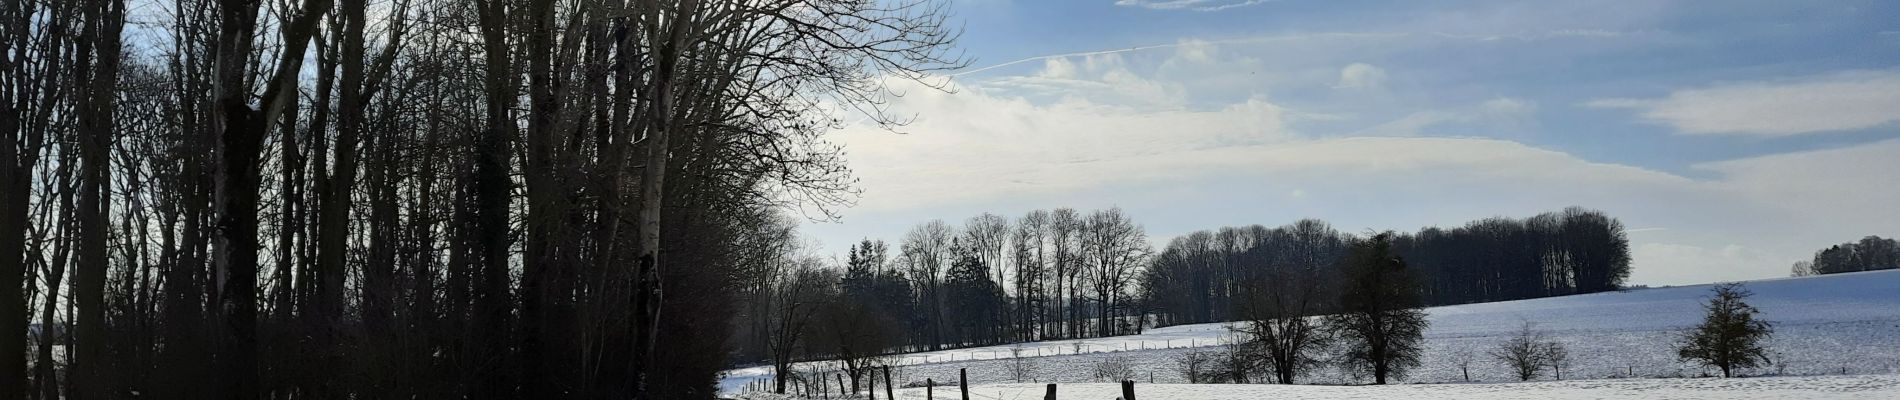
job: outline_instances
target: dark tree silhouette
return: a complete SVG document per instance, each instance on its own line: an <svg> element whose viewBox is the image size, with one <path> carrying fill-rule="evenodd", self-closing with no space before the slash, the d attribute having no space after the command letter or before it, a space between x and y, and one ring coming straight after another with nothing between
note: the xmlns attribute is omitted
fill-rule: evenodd
<svg viewBox="0 0 1900 400"><path fill-rule="evenodd" d="M1718 368L1724 377L1732 377L1734 369L1755 367L1772 363L1763 343L1772 333L1771 323L1758 319L1759 311L1745 301L1753 294L1739 283L1728 283L1714 286L1710 297L1704 307L1707 313L1702 323L1682 333L1677 356L1684 361L1691 361Z"/></svg>
<svg viewBox="0 0 1900 400"><path fill-rule="evenodd" d="M1351 255L1347 258L1336 313L1327 317L1327 327L1344 350L1342 361L1346 367L1372 375L1375 384L1386 384L1389 378L1402 378L1410 369L1419 365L1422 351L1422 335L1428 323L1419 298L1415 274L1407 268L1405 261L1392 251L1392 234L1387 231L1355 244Z"/></svg>

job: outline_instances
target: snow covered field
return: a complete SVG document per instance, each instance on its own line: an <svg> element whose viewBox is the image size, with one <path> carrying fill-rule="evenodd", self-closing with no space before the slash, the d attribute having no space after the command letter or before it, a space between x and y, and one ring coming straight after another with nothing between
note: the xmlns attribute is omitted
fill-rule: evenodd
<svg viewBox="0 0 1900 400"><path fill-rule="evenodd" d="M1310 400L1349 399L1452 399L1471 400L1532 398L1546 400L1622 398L1689 399L1900 399L1900 375L1855 375L1718 379L1700 378L1575 380L1504 384L1444 384L1367 386L1173 384L1137 384L1136 393L1138 399L1195 400L1303 399ZM994 384L971 387L972 399L999 400L1041 400L1045 387L1038 384ZM1119 385L1102 383L1059 384L1057 397L1067 399L1114 399L1121 395ZM923 389L914 388L896 391L899 400L926 400ZM955 392L938 388L936 399L956 399Z"/></svg>
<svg viewBox="0 0 1900 400"><path fill-rule="evenodd" d="M1505 369L1482 355L1528 320L1569 347L1575 362L1565 373L1566 379L1693 377L1713 372L1675 359L1673 348L1674 332L1701 320L1701 301L1708 293L1708 284L1503 302L1429 308L1432 324L1425 337L1429 348L1420 368L1402 381L1411 383L1462 382L1462 376L1446 357L1464 350L1479 355L1471 369L1472 379L1481 382L1512 381ZM1777 328L1770 345L1778 365L1744 372L1749 375L1900 374L1900 270L1752 281L1746 286L1756 294L1751 300ZM1089 382L1089 366L1107 357L1125 357L1133 363L1139 380L1163 383L1183 382L1172 360L1192 346L1216 346L1232 337L1223 324L1201 324L1154 329L1140 335L1095 339L1056 341L898 355L893 372L900 383L921 382L928 378L943 382L955 381L959 368L967 368L973 384L1011 382L1005 362L1017 347L1035 365L1037 382ZM1699 388L1704 380L1606 380L1594 390L1610 390L1605 395L1650 384ZM768 366L729 370L721 388L732 393L748 382L771 376ZM1303 378L1302 383L1354 383L1362 381L1333 369L1323 369ZM1835 385L1831 378L1799 378L1751 379L1752 385ZM1891 393L1896 376L1856 377L1880 385ZM1448 387L1486 387L1491 385L1459 384ZM1339 388L1314 387L1310 390L1343 390ZM1506 386L1535 388L1545 384ZM1163 397L1217 399L1227 397Z"/></svg>

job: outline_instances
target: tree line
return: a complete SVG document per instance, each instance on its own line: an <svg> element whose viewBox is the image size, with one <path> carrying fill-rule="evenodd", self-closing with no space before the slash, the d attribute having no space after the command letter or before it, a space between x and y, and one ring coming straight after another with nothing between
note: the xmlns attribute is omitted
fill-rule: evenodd
<svg viewBox="0 0 1900 400"><path fill-rule="evenodd" d="M735 315L743 279L777 266L761 256L783 209L797 206L830 217L855 194L839 148L822 137L849 118L896 126L906 121L884 112L888 80L930 80L931 73L965 65L950 48L957 34L940 1L733 0L166 0L132 5L125 0L14 0L0 5L0 333L0 400L132 398L709 398L733 348L725 324Z"/></svg>
<svg viewBox="0 0 1900 400"><path fill-rule="evenodd" d="M1598 211L1573 207L1524 219L1490 218L1449 229L1429 227L1415 233L1393 234L1391 247L1421 276L1421 300L1429 306L1510 300L1617 290L1629 274L1629 247L1622 223ZM1149 310L1163 325L1244 320L1249 312L1259 313L1264 306L1274 308L1273 312L1315 316L1332 311L1341 262L1345 262L1352 244L1366 239L1337 231L1323 221L1309 219L1273 229L1257 225L1195 232L1172 239L1144 272L1140 290Z"/></svg>
<svg viewBox="0 0 1900 400"><path fill-rule="evenodd" d="M1131 333L1141 330L1140 297L1132 288L1151 251L1144 229L1118 208L1083 212L1068 208L1033 211L1014 219L987 213L968 219L960 228L937 219L917 225L894 243L868 238L850 245L844 260L829 260L793 249L777 253L784 269L756 276L745 292L746 312L736 319L739 362L769 361L779 369L780 384L795 374L789 368L794 360L837 359L845 363L847 376L858 377L858 369L879 364L879 357L892 353L1066 338L1098 337Z"/></svg>
<svg viewBox="0 0 1900 400"><path fill-rule="evenodd" d="M1058 339L1134 334L1149 326L1229 321L1250 322L1249 334L1277 344L1269 357L1287 376L1313 360L1301 350L1342 335L1321 335L1322 325L1308 317L1349 312L1355 307L1421 306L1519 299L1617 289L1628 274L1628 247L1621 223L1599 212L1575 207L1526 219L1491 218L1450 230L1430 228L1414 234L1382 233L1363 238L1339 232L1322 221L1309 219L1275 229L1256 226L1197 232L1175 238L1158 253L1147 242L1145 231L1119 208L1082 212L1067 208L1032 211L1014 219L984 212L958 226L937 219L914 226L894 243L868 238L850 245L842 259L827 259L791 244L778 253L780 271L755 277L744 295L746 310L734 325L739 343L737 362L768 362L777 368L781 384L798 379L792 364L802 360L840 359L848 377L894 353ZM1369 256L1402 260L1404 283L1397 289L1352 286ZM1377 290L1394 293L1375 305L1363 305L1357 296ZM1396 366L1380 363L1365 372L1399 372ZM781 228L784 243L796 236L789 222ZM1358 324L1373 327L1386 319Z"/></svg>
<svg viewBox="0 0 1900 400"><path fill-rule="evenodd" d="M1258 376L1266 376L1266 382L1289 384L1316 368L1336 366L1356 377L1370 377L1375 385L1403 378L1420 364L1425 347L1423 333L1429 326L1421 299L1420 272L1394 251L1395 232L1382 232L1347 245L1336 275L1339 285L1325 297L1301 297L1314 292L1301 291L1287 295L1268 294L1266 289L1246 289L1245 301L1240 304L1242 319L1232 326L1239 338L1213 350L1193 349L1174 360L1189 383L1247 383ZM1314 315L1300 311L1308 303L1333 305L1325 316ZM1317 221L1307 220L1293 226L1319 227Z"/></svg>
<svg viewBox="0 0 1900 400"><path fill-rule="evenodd" d="M1838 244L1816 252L1812 259L1796 262L1792 268L1792 276L1805 276L1864 271L1882 270L1900 268L1900 241L1873 236L1868 236L1858 241Z"/></svg>

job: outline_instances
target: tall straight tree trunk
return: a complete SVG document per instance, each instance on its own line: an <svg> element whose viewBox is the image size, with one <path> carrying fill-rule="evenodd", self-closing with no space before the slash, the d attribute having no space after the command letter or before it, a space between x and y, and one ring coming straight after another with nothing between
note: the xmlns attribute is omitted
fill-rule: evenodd
<svg viewBox="0 0 1900 400"><path fill-rule="evenodd" d="M22 165L19 150L20 135L18 111L10 102L0 103L0 332L25 332L28 328L27 306L23 290L26 271L26 221L29 193L29 188L26 170ZM26 337L22 335L0 335L0 400L20 400L25 398L28 387L26 372Z"/></svg>
<svg viewBox="0 0 1900 400"><path fill-rule="evenodd" d="M674 122L676 95L674 86L690 35L696 33L692 24L700 2L696 0L683 0L668 19L670 28L664 37L665 43L657 47L653 77L651 81L651 117L647 131L645 163L640 187L641 193L638 223L640 252L634 297L635 322L633 362L634 399L650 399L648 378L655 366L655 354L664 295L663 273L660 255L664 184L671 149L668 144L669 136L680 126ZM648 2L649 23L656 24L660 22L658 5ZM650 40L661 40L656 29L649 31Z"/></svg>
<svg viewBox="0 0 1900 400"><path fill-rule="evenodd" d="M322 204L329 182L329 173L325 167L329 159L327 133L332 118L331 105L338 67L335 58L326 55L339 45L342 35L333 35L329 45L318 45L313 51L317 55L316 90L312 103L311 120L307 128L310 140L306 154L313 157L306 172L298 174L298 183L312 182L316 209L313 214L311 205L305 205L299 215L298 224L304 238L299 250L303 254L297 266L299 272L294 302L298 303L304 329L314 331L323 328L327 322L323 309L329 306L318 300L326 278L319 273L316 237L320 236ZM299 381L310 382L309 377L300 377ZM315 350L306 350L315 355Z"/></svg>
<svg viewBox="0 0 1900 400"><path fill-rule="evenodd" d="M282 150L283 164L280 170L281 183L279 204L280 220L277 241L277 255L275 264L276 284L273 288L271 301L276 312L271 318L278 323L289 323L295 314L294 292L297 280L309 278L292 273L298 264L296 245L297 234L302 231L302 180L305 161L301 149L296 126L299 114L297 105L298 93L291 93L288 98L290 111L283 115L282 130Z"/></svg>
<svg viewBox="0 0 1900 400"><path fill-rule="evenodd" d="M338 7L343 28L337 41L341 44L339 64L341 71L337 99L337 133L332 155L333 167L328 179L318 187L322 200L320 206L318 226L318 269L319 280L317 297L319 320L328 325L322 329L333 329L342 318L349 218L353 200L352 193L357 171L357 149L363 127L364 111L362 95L364 75L364 43L364 0L343 0ZM319 333L326 342L334 340L334 333Z"/></svg>
<svg viewBox="0 0 1900 400"><path fill-rule="evenodd" d="M480 268L476 289L474 324L480 327L469 351L469 363L484 366L474 374L476 388L472 390L475 398L515 398L511 379L494 365L504 364L507 355L496 356L497 350L509 348L508 321L511 309L509 264L510 242L511 141L518 127L511 112L516 103L517 91L507 34L510 21L505 0L485 0L478 6L486 70L484 80L486 127L477 138L473 187L475 251ZM473 358L484 358L481 363Z"/></svg>
<svg viewBox="0 0 1900 400"><path fill-rule="evenodd" d="M81 166L78 213L80 238L78 260L74 273L78 311L77 349L70 375L77 392L74 397L80 399L105 398L113 384L104 374L106 370L105 305L104 288L111 258L106 247L107 232L111 229L106 217L109 213L110 160L109 151L114 129L113 115L119 60L119 35L123 20L123 0L93 0L86 3L80 48L81 62L75 66L87 83L78 115ZM95 53L96 67L84 61L88 51Z"/></svg>
<svg viewBox="0 0 1900 400"><path fill-rule="evenodd" d="M550 315L555 296L552 292L553 280L558 279L561 255L556 250L558 227L567 216L556 208L564 191L557 186L554 147L557 143L555 126L562 99L557 97L554 64L556 0L535 0L530 2L527 18L528 71L530 107L526 137L527 153L524 175L527 188L526 242L521 285L520 332L522 387L521 397L548 398L555 396L549 362L553 355L548 346L552 332Z"/></svg>

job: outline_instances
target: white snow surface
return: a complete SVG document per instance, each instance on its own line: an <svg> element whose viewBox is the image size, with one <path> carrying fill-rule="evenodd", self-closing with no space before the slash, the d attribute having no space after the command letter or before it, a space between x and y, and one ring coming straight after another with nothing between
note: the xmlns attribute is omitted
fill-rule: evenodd
<svg viewBox="0 0 1900 400"><path fill-rule="evenodd" d="M1409 383L1463 382L1463 375L1446 357L1466 350L1477 355L1469 373L1476 382L1507 382L1516 378L1484 354L1528 322L1569 347L1574 362L1564 373L1566 379L1587 379L1594 383L1551 382L1499 385L1454 383L1443 389L1415 389L1434 385L1400 385L1428 397L1484 398L1481 391L1490 390L1507 399L1504 390L1584 390L1580 398L1605 397L1653 386L1698 397L1736 398L1723 390L1785 394L1746 398L1807 398L1835 393L1854 398L1900 398L1894 387L1900 376L1874 374L1900 374L1900 270L1891 270L1745 282L1755 295L1749 300L1776 329L1769 343L1775 365L1741 372L1747 375L1783 375L1777 378L1754 378L1731 383L1694 379L1615 379L1697 377L1720 372L1676 360L1674 347L1680 331L1699 322L1711 285L1653 288L1514 301L1428 308L1431 324L1425 335L1428 348L1421 366L1399 381ZM1091 339L1053 341L904 354L889 359L899 383L956 382L959 369L966 369L973 384L1013 383L1006 365L1015 348L1035 367L1034 382L1091 382L1090 366L1108 357L1123 357L1133 363L1140 382L1185 383L1173 360L1190 347L1218 346L1234 337L1227 325L1216 323L1151 329L1139 335ZM1262 388L1229 393L1223 388L1205 397L1192 397L1201 385L1151 385L1160 391L1182 390L1181 397L1145 397L1197 399L1257 398L1282 395L1258 390L1369 391L1343 397L1413 396L1407 393L1329 386L1213 385ZM724 393L738 393L746 383L771 377L770 366L730 369L720 383ZM1331 367L1306 373L1298 383L1357 384L1368 380ZM1827 387L1878 387L1883 395L1864 396ZM800 371L837 372L826 362L799 364ZM1806 375L1854 375L1843 377L1810 377ZM1039 399L1041 385L1031 385ZM1081 384L1076 390L1094 390Z"/></svg>
<svg viewBox="0 0 1900 400"><path fill-rule="evenodd" d="M1855 375L1745 378L1677 378L1549 381L1501 384L1415 384L1371 386L1188 384L1136 384L1135 389L1137 399L1208 400L1300 399L1307 400L1358 399L1457 399L1462 400L1513 399L1568 400L1619 398L1668 399L1900 399L1900 375ZM1042 384L994 384L972 386L970 398L988 400L1042 400L1045 390ZM1121 396L1120 385L1104 383L1058 384L1058 399L1115 399ZM897 400L927 400L921 387L897 390ZM958 399L954 387L938 387L935 399Z"/></svg>
<svg viewBox="0 0 1900 400"><path fill-rule="evenodd" d="M1189 384L1136 384L1135 390L1137 399L1196 400L1304 399L1309 400L1353 399L1464 400L1511 399L1572 400L1618 398L1669 399L1813 399L1900 399L1900 375L1851 375L1847 376L1795 376L1723 379L1717 378L1675 378L1548 381L1500 384L1415 384L1368 386ZM1046 389L1043 384L988 384L971 387L971 398L987 400L1042 400ZM1058 384L1058 399L1115 399L1121 396L1120 385L1107 383ZM921 387L896 390L897 400L929 400ZM798 397L760 393L738 395L739 399L754 400L794 399ZM937 387L935 399L957 399L956 387ZM864 396L834 397L840 399L864 399Z"/></svg>

